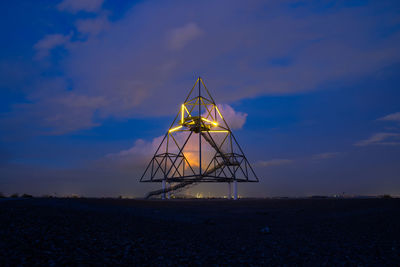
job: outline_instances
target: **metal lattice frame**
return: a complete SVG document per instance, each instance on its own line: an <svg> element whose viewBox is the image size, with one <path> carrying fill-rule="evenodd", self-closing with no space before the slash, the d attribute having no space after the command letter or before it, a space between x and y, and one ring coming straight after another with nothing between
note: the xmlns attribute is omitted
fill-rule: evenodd
<svg viewBox="0 0 400 267"><path fill-rule="evenodd" d="M178 113L157 149L153 157L147 166L139 182L157 182L180 183L179 188L192 183L207 182L258 182L258 178L225 120L204 83L203 79L199 77L187 96ZM198 135L198 160L194 161L188 159L188 152L185 152L188 142L196 135ZM209 163L204 165L202 162L204 142L208 145L209 150L214 152L210 160L203 159ZM197 84L198 88L198 94L192 98ZM202 87L205 92L204 96L201 95Z"/></svg>

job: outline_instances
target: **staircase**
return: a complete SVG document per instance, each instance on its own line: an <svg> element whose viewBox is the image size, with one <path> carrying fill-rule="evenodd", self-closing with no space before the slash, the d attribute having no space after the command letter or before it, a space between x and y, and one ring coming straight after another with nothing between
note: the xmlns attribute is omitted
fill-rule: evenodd
<svg viewBox="0 0 400 267"><path fill-rule="evenodd" d="M226 153L219 148L217 144L213 141L209 135L209 133L203 132L201 132L201 134L206 141L221 155L225 164L223 165L239 165L239 162L235 161L237 160L232 161L227 155ZM212 173L211 171L210 173Z"/></svg>
<svg viewBox="0 0 400 267"><path fill-rule="evenodd" d="M204 177L202 176L198 176L195 180L182 182L180 183L164 189L160 189L153 191L149 192L145 197L145 199L147 199L153 196L159 195L165 193L178 190L188 186L190 185L194 185L197 181L199 181ZM224 163L220 163L203 174L206 176L212 173L226 164Z"/></svg>
<svg viewBox="0 0 400 267"><path fill-rule="evenodd" d="M182 189L182 188L194 183L194 181L185 181L187 182L182 182L178 184L172 186L165 189L161 189L149 192L145 197L145 199L147 199L153 196L159 195L165 193L172 191L179 190L177 189Z"/></svg>

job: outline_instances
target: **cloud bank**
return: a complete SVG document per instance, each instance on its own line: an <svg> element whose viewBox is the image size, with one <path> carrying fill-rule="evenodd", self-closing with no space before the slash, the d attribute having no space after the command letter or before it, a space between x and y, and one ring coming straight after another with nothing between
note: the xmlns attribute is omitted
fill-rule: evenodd
<svg viewBox="0 0 400 267"><path fill-rule="evenodd" d="M107 100L100 106L94 106L83 111L97 116L85 124L72 123L59 129L59 124L49 125L47 118L33 122L53 132L66 133L88 128L108 118L132 118L163 115L171 112L170 105L176 103L176 97L187 91L198 75L202 76L217 100L226 103L263 95L276 95L295 94L323 89L326 83L345 80L351 81L399 61L400 31L394 31L375 39L375 34L379 29L391 27L395 24L396 13L387 12L383 21L379 14L371 15L370 10L378 7L379 3L361 6L332 8L328 13L317 2L295 7L285 1L280 3L259 1L245 2L217 1L204 2L201 6L192 1L172 2L153 1L136 4L117 20L110 22L100 0L87 0L83 1L65 0L58 5L59 11L76 13L75 28L70 28L74 35L56 34L46 35L33 46L39 59L56 58L61 75L40 77L37 83L26 96L29 103L21 108L16 104L13 110L14 116L29 117L26 113L39 113L50 108L52 97L63 98L72 92L76 96L91 99L101 98ZM52 96L46 96L44 86L53 79L63 79L68 86L52 90ZM78 11L97 12L95 16L89 18L79 15ZM68 113L67 106L59 105L57 113ZM56 47L64 47L67 52L60 57ZM75 112L76 120L85 115ZM321 12L311 12L320 8Z"/></svg>

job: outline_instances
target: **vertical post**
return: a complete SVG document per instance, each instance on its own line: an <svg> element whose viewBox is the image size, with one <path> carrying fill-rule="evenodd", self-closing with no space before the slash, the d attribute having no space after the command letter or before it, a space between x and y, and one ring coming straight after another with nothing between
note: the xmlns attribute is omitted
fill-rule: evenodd
<svg viewBox="0 0 400 267"><path fill-rule="evenodd" d="M198 98L199 112L198 117L199 115L198 125L199 123L199 173L201 177L202 175L202 167L201 160L202 162L201 155L202 157L201 144L201 109L201 84L201 78L199 75L198 88L198 94L199 94Z"/></svg>
<svg viewBox="0 0 400 267"><path fill-rule="evenodd" d="M167 194L167 199L170 199L171 195L171 191L168 191ZM167 188L170 189L171 185L168 181Z"/></svg>
<svg viewBox="0 0 400 267"><path fill-rule="evenodd" d="M228 199L230 200L232 197L231 188L231 184L232 183L228 182Z"/></svg>
<svg viewBox="0 0 400 267"><path fill-rule="evenodd" d="M166 181L165 177L162 181L162 191L163 189L162 197L163 201L166 197L165 191L166 187Z"/></svg>
<svg viewBox="0 0 400 267"><path fill-rule="evenodd" d="M237 180L234 180L234 200L237 200L238 198L237 182Z"/></svg>

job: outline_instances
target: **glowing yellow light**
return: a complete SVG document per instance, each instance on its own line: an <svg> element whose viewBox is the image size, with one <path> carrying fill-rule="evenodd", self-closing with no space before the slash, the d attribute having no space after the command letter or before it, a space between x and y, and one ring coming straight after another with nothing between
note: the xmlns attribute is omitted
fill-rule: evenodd
<svg viewBox="0 0 400 267"><path fill-rule="evenodd" d="M223 118L217 106L215 106L216 109L221 118L223 119Z"/></svg>
<svg viewBox="0 0 400 267"><path fill-rule="evenodd" d="M218 123L213 121L207 120L209 119L201 118L202 120L212 124L215 126L218 126Z"/></svg>
<svg viewBox="0 0 400 267"><path fill-rule="evenodd" d="M224 130L210 130L206 132L223 132L227 133L230 131Z"/></svg>
<svg viewBox="0 0 400 267"><path fill-rule="evenodd" d="M182 104L181 109L181 123L183 123L184 119L184 104Z"/></svg>
<svg viewBox="0 0 400 267"><path fill-rule="evenodd" d="M173 132L181 128L182 128L182 126L178 126L178 127L173 128L169 130L169 132Z"/></svg>
<svg viewBox="0 0 400 267"><path fill-rule="evenodd" d="M184 104L183 106L190 117L190 113Z"/></svg>

